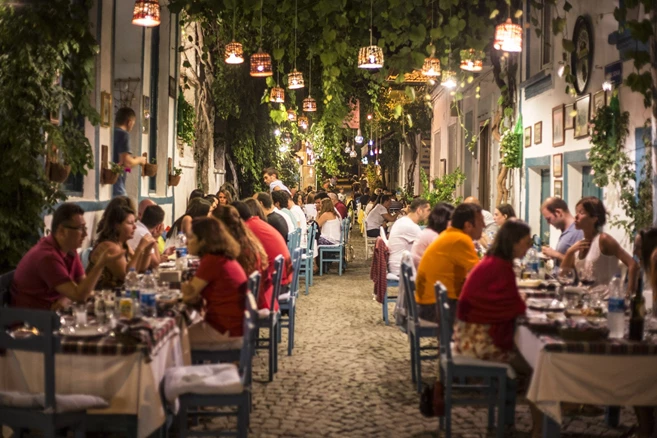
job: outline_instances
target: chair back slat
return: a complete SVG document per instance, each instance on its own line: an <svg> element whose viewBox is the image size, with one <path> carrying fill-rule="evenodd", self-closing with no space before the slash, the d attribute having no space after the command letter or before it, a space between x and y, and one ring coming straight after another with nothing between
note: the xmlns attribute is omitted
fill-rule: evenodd
<svg viewBox="0 0 657 438"><path fill-rule="evenodd" d="M36 352L44 355L44 363L45 409L50 412L56 412L55 395L55 353L60 352L61 348L60 338L52 333L60 328L60 319L55 312L40 310L0 307L0 349ZM11 333L11 329L17 324L23 323L36 332L33 336L21 337L14 337Z"/></svg>
<svg viewBox="0 0 657 438"><path fill-rule="evenodd" d="M290 285L290 297L296 297L298 296L300 269L302 259L302 255L306 250L302 248L296 248L292 255L292 260L293 276L292 281Z"/></svg>
<svg viewBox="0 0 657 438"><path fill-rule="evenodd" d="M307 240L306 254L312 255L314 251L315 240L316 230L314 225L310 224L308 227Z"/></svg>
<svg viewBox="0 0 657 438"><path fill-rule="evenodd" d="M275 303L278 299L280 293L282 282L283 269L284 259L282 255L278 255L274 260L274 270L272 275L273 289L273 294L271 300L270 307L270 311L274 313L275 307Z"/></svg>
<svg viewBox="0 0 657 438"><path fill-rule="evenodd" d="M6 307L10 305L11 297L11 288L15 271L16 270L12 270L0 276L0 306Z"/></svg>
<svg viewBox="0 0 657 438"><path fill-rule="evenodd" d="M387 237L385 228L382 226L380 226L380 236L386 245L387 246L389 246L388 239Z"/></svg>
<svg viewBox="0 0 657 438"><path fill-rule="evenodd" d="M452 358L451 350L452 328L448 322L449 318L450 308L447 295L447 290L441 282L436 282L434 287L437 301L439 304L440 322L439 326L440 332L440 351L445 354L449 362Z"/></svg>
<svg viewBox="0 0 657 438"><path fill-rule="evenodd" d="M406 305L408 318L416 323L416 325L419 324L419 318L417 312L417 307L415 297L415 283L413 273L413 263L406 251L403 257L402 255L402 262L401 267L402 279L404 286L404 290L406 301Z"/></svg>
<svg viewBox="0 0 657 438"><path fill-rule="evenodd" d="M255 271L249 276L247 284L248 291L252 293L256 300L257 300L260 288L261 278L261 274L257 271Z"/></svg>
<svg viewBox="0 0 657 438"><path fill-rule="evenodd" d="M249 385L250 383L251 374L250 370L252 365L253 349L254 345L252 341L256 325L255 324L257 312L257 306L255 297L249 292L247 292L246 302L246 306L244 314L243 329L243 343L240 354L240 359L239 370L243 385Z"/></svg>

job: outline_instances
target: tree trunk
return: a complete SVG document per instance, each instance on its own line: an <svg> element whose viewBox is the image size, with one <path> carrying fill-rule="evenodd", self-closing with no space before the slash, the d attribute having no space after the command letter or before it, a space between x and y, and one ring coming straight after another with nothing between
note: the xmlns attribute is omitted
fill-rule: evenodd
<svg viewBox="0 0 657 438"><path fill-rule="evenodd" d="M413 133L407 133L405 137L405 141L407 145L411 150L411 162L407 170L407 182L408 192L415 194L414 186L415 178L415 172L417 163L418 153L418 149L417 140L419 136Z"/></svg>
<svg viewBox="0 0 657 438"><path fill-rule="evenodd" d="M508 190L506 186L507 177L510 170L505 166L501 164L500 169L497 178L497 185L496 206L501 204L508 203Z"/></svg>
<svg viewBox="0 0 657 438"><path fill-rule="evenodd" d="M654 6L650 13L650 20L652 24L653 34L650 39L649 49L650 53L651 79L652 77L651 92L652 97L651 106L651 135L652 155L651 159L652 167L652 180L653 222L653 226L657 226L657 137L657 11Z"/></svg>

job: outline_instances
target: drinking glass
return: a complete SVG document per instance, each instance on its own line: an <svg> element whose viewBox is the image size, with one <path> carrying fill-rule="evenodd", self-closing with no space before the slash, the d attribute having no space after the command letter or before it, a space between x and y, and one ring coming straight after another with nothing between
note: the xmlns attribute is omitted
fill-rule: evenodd
<svg viewBox="0 0 657 438"><path fill-rule="evenodd" d="M569 286L573 285L575 281L575 273L574 269L567 267L560 267L557 272L556 278L562 287Z"/></svg>
<svg viewBox="0 0 657 438"><path fill-rule="evenodd" d="M74 303L74 311L75 321L77 326L85 326L87 323L87 310L86 302L80 303Z"/></svg>

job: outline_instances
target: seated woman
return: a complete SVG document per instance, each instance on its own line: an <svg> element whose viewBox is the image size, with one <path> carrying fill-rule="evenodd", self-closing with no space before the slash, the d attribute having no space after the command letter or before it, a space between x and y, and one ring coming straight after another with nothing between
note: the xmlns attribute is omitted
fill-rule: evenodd
<svg viewBox="0 0 657 438"><path fill-rule="evenodd" d="M271 272L268 268L268 257L260 241L250 229L243 222L238 211L235 207L229 205L227 206L220 206L212 212L213 217L219 220L225 225L227 230L240 246L240 253L236 259L248 276L255 271L259 272L261 276L260 289L253 294L257 296L258 305L258 309L269 308L273 290L273 286L271 276Z"/></svg>
<svg viewBox="0 0 657 438"><path fill-rule="evenodd" d="M219 201L219 205L228 205L232 203L233 201L232 197L229 191L225 189L220 189L217 193L217 197Z"/></svg>
<svg viewBox="0 0 657 438"><path fill-rule="evenodd" d="M219 201L217 197L217 196L210 194L207 195L203 198L211 204L210 211L211 212L219 205Z"/></svg>
<svg viewBox="0 0 657 438"><path fill-rule="evenodd" d="M509 219L516 218L516 214L512 206L508 204L500 204L494 211L493 218L497 226L500 227Z"/></svg>
<svg viewBox="0 0 657 438"><path fill-rule="evenodd" d="M418 268L421 259L427 248L449 225L454 206L440 201L432 210L429 216L427 227L420 232L411 249L411 253L416 269Z"/></svg>
<svg viewBox="0 0 657 438"><path fill-rule="evenodd" d="M204 301L205 315L204 320L189 327L189 337L192 348L201 349L219 349L239 347L243 333L243 319L247 286L247 276L236 259L240 252L240 246L227 230L224 224L211 217L194 218L187 242L189 254L200 256L200 264L193 278L181 285L184 302L188 304L198 304Z"/></svg>
<svg viewBox="0 0 657 438"><path fill-rule="evenodd" d="M608 234L601 232L606 222L606 211L602 201L595 197L584 197L576 204L575 227L583 232L584 238L569 248L564 257L561 268L576 268L578 275L585 275L590 276L594 287L600 285L607 285L615 274L619 272L618 260L628 267L628 276L627 291L628 295L634 291L636 284L639 266L629 253L624 250L615 239Z"/></svg>
<svg viewBox="0 0 657 438"><path fill-rule="evenodd" d="M191 226L192 220L196 218L209 216L211 209L211 203L201 198L193 198L190 202L185 213L173 223L169 232L166 247L175 246L175 240L179 232L181 232L188 235L191 230Z"/></svg>
<svg viewBox="0 0 657 438"><path fill-rule="evenodd" d="M529 372L529 366L519 357L514 354L514 337L516 318L525 314L526 306L518 291L513 265L514 258L522 258L532 245L531 231L528 225L520 221L506 221L498 232L494 241L484 259L473 268L466 280L459 297L453 335L455 352L462 355L490 361L511 363L512 367L523 374ZM541 437L542 413L530 402L533 421L532 437Z"/></svg>
<svg viewBox="0 0 657 438"><path fill-rule="evenodd" d="M336 245L340 243L341 235L341 221L336 212L331 199L326 198L322 200L320 211L318 213L317 224L320 228L321 234L317 242L319 246L326 245Z"/></svg>
<svg viewBox="0 0 657 438"><path fill-rule="evenodd" d="M110 260L106 263L96 287L98 289L112 289L123 286L125 277L130 268L134 268L139 272L145 271L149 266L151 252L157 243L149 233L142 238L134 251L130 247L127 243L133 236L136 228L136 218L135 211L125 205L114 205L105 211L102 226L98 233L97 239L89 256L89 263L86 270L88 274L93 271L95 265L101 261L103 253L108 252L112 254L125 251L125 256Z"/></svg>

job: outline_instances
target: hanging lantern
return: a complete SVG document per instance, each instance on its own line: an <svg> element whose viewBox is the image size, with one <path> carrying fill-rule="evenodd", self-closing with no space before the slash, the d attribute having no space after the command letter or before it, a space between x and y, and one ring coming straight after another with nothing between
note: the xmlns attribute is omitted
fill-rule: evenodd
<svg viewBox="0 0 657 438"><path fill-rule="evenodd" d="M293 122L297 120L297 116L295 111L293 109L289 109L288 111L287 109L287 120Z"/></svg>
<svg viewBox="0 0 657 438"><path fill-rule="evenodd" d="M362 136L360 128L359 128L357 132L357 134L354 139L357 144L362 144L362 143L364 140L363 136Z"/></svg>
<svg viewBox="0 0 657 438"><path fill-rule="evenodd" d="M369 46L360 48L358 58L358 67L365 69L375 69L383 67L384 57L382 48L374 45Z"/></svg>
<svg viewBox="0 0 657 438"><path fill-rule="evenodd" d="M303 100L302 107L304 112L313 112L317 111L317 104L315 100L315 99L310 96Z"/></svg>
<svg viewBox="0 0 657 438"><path fill-rule="evenodd" d="M374 156L374 150L372 149L370 149L369 154L370 156Z"/></svg>
<svg viewBox="0 0 657 438"><path fill-rule="evenodd" d="M285 99L285 93L283 88L276 86L271 89L270 96L270 101L272 102L279 103L283 103Z"/></svg>
<svg viewBox="0 0 657 438"><path fill-rule="evenodd" d="M435 77L441 75L441 70L440 59L433 57L426 57L422 69L422 73L424 76Z"/></svg>
<svg viewBox="0 0 657 438"><path fill-rule="evenodd" d="M355 150L351 150L350 154L349 154L351 158L356 158L357 156L357 152Z"/></svg>
<svg viewBox="0 0 657 438"><path fill-rule="evenodd" d="M228 64L240 64L244 62L243 47L241 43L234 41L226 45L225 52L225 62Z"/></svg>
<svg viewBox="0 0 657 438"><path fill-rule="evenodd" d="M308 129L309 125L309 121L308 117L302 115L298 117L298 121L297 123L299 127L305 130Z"/></svg>
<svg viewBox="0 0 657 438"><path fill-rule="evenodd" d="M136 0L134 6L132 24L133 24L145 27L152 27L160 25L160 6L158 0Z"/></svg>
<svg viewBox="0 0 657 438"><path fill-rule="evenodd" d="M351 147L349 143L347 142L344 150L345 152L345 153L349 154L351 151Z"/></svg>
<svg viewBox="0 0 657 438"><path fill-rule="evenodd" d="M468 50L461 50L460 53L461 62L460 67L461 69L466 71L477 72L482 71L483 67L483 52L474 50L473 48Z"/></svg>
<svg viewBox="0 0 657 438"><path fill-rule="evenodd" d="M456 81L456 75L455 71L447 70L442 73L442 76L441 85L449 89L451 89L455 88L457 84Z"/></svg>
<svg viewBox="0 0 657 438"><path fill-rule="evenodd" d="M507 52L522 52L522 27L518 24L514 24L509 17L506 22L497 26L495 30L495 35L493 47L497 50L501 50Z"/></svg>
<svg viewBox="0 0 657 438"><path fill-rule="evenodd" d="M250 75L253 77L268 77L273 75L272 64L271 58L269 54L264 52L259 48L257 53L252 55L250 59Z"/></svg>
<svg viewBox="0 0 657 438"><path fill-rule="evenodd" d="M288 88L291 89L297 89L304 88L305 84L302 72L300 72L295 69L293 71L288 74Z"/></svg>

